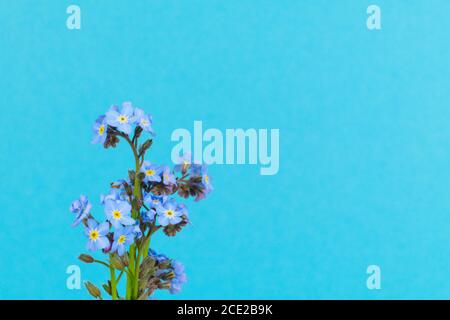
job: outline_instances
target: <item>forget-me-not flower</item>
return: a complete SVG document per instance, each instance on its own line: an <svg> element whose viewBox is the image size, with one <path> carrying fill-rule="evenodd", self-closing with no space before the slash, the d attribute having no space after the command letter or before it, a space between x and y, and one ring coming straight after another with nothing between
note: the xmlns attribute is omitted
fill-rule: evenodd
<svg viewBox="0 0 450 320"><path fill-rule="evenodd" d="M134 232L134 226L131 226L123 227L122 226L118 228L117 227L114 233L114 239L111 250L113 252L117 252L121 257L126 251L127 246L128 246L134 242L135 235Z"/></svg>
<svg viewBox="0 0 450 320"><path fill-rule="evenodd" d="M207 166L205 165L203 165L201 170L202 184L203 185L205 189L205 193L207 193L213 190L212 184L211 183L211 179L207 171Z"/></svg>
<svg viewBox="0 0 450 320"><path fill-rule="evenodd" d="M108 222L105 222L99 225L94 219L89 219L87 222L87 226L85 229L85 233L89 240L87 244L87 250L94 251L98 249L103 249L108 248L110 244L107 236L110 227Z"/></svg>
<svg viewBox="0 0 450 320"><path fill-rule="evenodd" d="M100 201L103 206L107 200L123 200L123 196L122 195L123 191L120 189L115 188L111 188L109 194L105 195L102 194L100 197Z"/></svg>
<svg viewBox="0 0 450 320"><path fill-rule="evenodd" d="M191 163L191 155L190 153L186 153L181 157L176 160L176 164L174 168L175 171L177 172L182 171L184 172Z"/></svg>
<svg viewBox="0 0 450 320"><path fill-rule="evenodd" d="M127 201L117 200L107 200L105 203L105 213L109 222L116 228L118 228L122 225L133 225L136 221L130 216L132 207Z"/></svg>
<svg viewBox="0 0 450 320"><path fill-rule="evenodd" d="M105 119L105 115L103 115L98 117L94 124L92 129L93 133L92 143L97 144L102 144L105 142L107 134L107 125Z"/></svg>
<svg viewBox="0 0 450 320"><path fill-rule="evenodd" d="M106 114L106 123L111 126L116 127L120 131L127 134L130 134L132 129L132 125L134 122L134 111L132 106L130 102L126 102L122 104L122 107L120 111L116 106L111 107L109 111Z"/></svg>
<svg viewBox="0 0 450 320"><path fill-rule="evenodd" d="M176 179L174 175L171 171L170 167L166 166L163 168L162 175L162 180L164 185L171 185L176 184Z"/></svg>
<svg viewBox="0 0 450 320"><path fill-rule="evenodd" d="M144 196L144 203L148 205L152 208L156 208L158 205L162 205L167 200L167 196L161 195L163 196L159 196L149 193Z"/></svg>
<svg viewBox="0 0 450 320"><path fill-rule="evenodd" d="M183 284L187 282L187 277L185 272L184 265L179 262L180 261L172 260L172 268L175 274L175 276L171 281L171 286L169 290L171 294L175 294L180 292Z"/></svg>
<svg viewBox="0 0 450 320"><path fill-rule="evenodd" d="M142 165L141 170L144 174L144 181L147 182L159 182L161 181L161 177L162 169L160 166L151 164L150 162L146 161L144 161Z"/></svg>
<svg viewBox="0 0 450 320"><path fill-rule="evenodd" d="M166 226L170 224L175 225L173 224L177 224L182 221L182 212L174 199L172 199L167 201L163 204L158 206L156 209L158 216L158 221L162 226Z"/></svg>
<svg viewBox="0 0 450 320"><path fill-rule="evenodd" d="M167 256L163 254L159 254L155 251L153 249L149 249L148 253L148 257L149 256L153 258L158 262L160 263L165 261L169 259L168 258Z"/></svg>
<svg viewBox="0 0 450 320"><path fill-rule="evenodd" d="M143 213L143 221L146 222L153 222L155 218L156 214L156 210L152 208Z"/></svg>
<svg viewBox="0 0 450 320"><path fill-rule="evenodd" d="M81 195L79 199L75 200L71 205L70 210L71 212L76 214L76 217L72 225L74 227L78 225L81 221L89 216L92 206L87 197L83 195Z"/></svg>
<svg viewBox="0 0 450 320"><path fill-rule="evenodd" d="M143 110L139 108L135 108L134 111L134 117L136 125L140 126L143 130L153 134L152 121L152 117L149 115L145 114L144 110Z"/></svg>

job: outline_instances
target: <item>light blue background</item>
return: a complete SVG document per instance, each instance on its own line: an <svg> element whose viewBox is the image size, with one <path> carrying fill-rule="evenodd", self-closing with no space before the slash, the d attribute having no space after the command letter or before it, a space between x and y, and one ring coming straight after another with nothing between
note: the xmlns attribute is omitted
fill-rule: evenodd
<svg viewBox="0 0 450 320"><path fill-rule="evenodd" d="M0 298L53 299L89 299L85 290L66 289L67 265L78 264L77 255L86 250L83 230L70 228L73 216L67 211L71 201L83 192L94 200L97 217L103 215L97 200L113 180L123 177L134 162L125 143L114 151L90 144L92 122L112 104L130 100L153 115L157 137L149 159L159 163L170 162L171 132L178 127L192 129L194 119L203 121L204 128L280 128L280 174L261 177L257 166L211 166L215 190L207 200L190 206L193 225L174 238L157 235L152 244L156 249L184 262L190 279L179 298L371 299L384 298L450 298L450 85L449 0L417 0L375 1L382 9L382 31L369 31L366 27L366 8L374 1L298 1L232 0L222 1L146 1L76 0L82 11L82 30L70 31L65 26L69 1L13 1L0 3L0 126L1 130L0 156ZM366 287L366 267L374 263L382 268L382 290L370 292ZM100 284L108 275L101 266L82 265L82 278ZM164 294L158 298L174 298Z"/></svg>

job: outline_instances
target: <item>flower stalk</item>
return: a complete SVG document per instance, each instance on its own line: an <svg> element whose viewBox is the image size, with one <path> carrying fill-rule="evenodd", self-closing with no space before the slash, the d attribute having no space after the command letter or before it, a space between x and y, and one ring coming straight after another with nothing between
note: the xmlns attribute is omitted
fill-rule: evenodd
<svg viewBox="0 0 450 320"><path fill-rule="evenodd" d="M212 189L205 165L191 163L189 155L184 155L173 168L152 164L144 159L154 140L149 139L139 145L139 139L144 131L153 134L151 115L146 115L142 109L135 108L129 103L124 103L121 108L112 106L106 114L99 117L93 127L93 143L103 144L104 148L113 148L123 139L130 145L134 159L134 170L129 171L129 177L112 183L109 193L101 197L101 203L104 207L106 222L98 222L91 214L92 205L86 196L82 196L73 202L69 210L76 215L73 227L83 223L88 240L87 247L90 251L100 250L109 256L109 264L86 254L79 255L82 262L102 264L109 269L109 281L102 285L105 292L114 300L124 299L131 300L150 298L157 289L168 290L172 293L178 293L187 280L182 263L155 252L150 248L151 236L160 229L169 237L173 237L189 223L187 207L175 199L175 195L183 198L194 197L197 201L203 199ZM86 288L95 299L103 299L99 288L87 281ZM124 297L120 297L118 285L124 272L126 276L126 291ZM120 272L116 278L116 271Z"/></svg>

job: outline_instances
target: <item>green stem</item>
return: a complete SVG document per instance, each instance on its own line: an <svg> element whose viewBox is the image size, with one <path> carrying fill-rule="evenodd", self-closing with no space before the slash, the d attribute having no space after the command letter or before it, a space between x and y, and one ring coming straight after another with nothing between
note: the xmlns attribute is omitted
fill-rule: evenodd
<svg viewBox="0 0 450 320"><path fill-rule="evenodd" d="M138 254L136 267L135 274L137 275L135 279L134 290L134 295L137 299L139 292L139 284L138 280L140 269L140 260L146 257L147 257L150 244L151 236L152 235L151 230L150 230L144 242L143 249L138 249Z"/></svg>
<svg viewBox="0 0 450 320"><path fill-rule="evenodd" d="M117 289L115 273L115 269L111 266L110 267L111 285L111 292L112 300L117 300Z"/></svg>
<svg viewBox="0 0 450 320"><path fill-rule="evenodd" d="M116 282L116 287L118 283L119 283L124 272L123 270L119 273L119 277L118 275Z"/></svg>
<svg viewBox="0 0 450 320"><path fill-rule="evenodd" d="M139 281L140 263L141 255L142 251L141 251L138 246L138 254L136 262L135 271L135 275L133 289L133 298L136 299L138 298L139 290Z"/></svg>
<svg viewBox="0 0 450 320"><path fill-rule="evenodd" d="M94 260L93 262L101 264L107 267L108 268L110 268L110 265L102 261L98 260Z"/></svg>
<svg viewBox="0 0 450 320"><path fill-rule="evenodd" d="M153 233L154 223L153 224L153 225L149 232L147 238L144 243L144 247L143 258L145 258L147 257L150 246L150 243L151 237Z"/></svg>
<svg viewBox="0 0 450 320"><path fill-rule="evenodd" d="M135 160L135 174L133 195L135 200L132 204L132 218L139 219L138 201L139 201L141 197L140 186L140 182L138 177L140 170L141 164L139 159L139 155L136 149L135 143L133 143L127 135L121 135L128 143L132 149ZM139 275L138 272L134 272L134 276L127 273L126 296L127 300L133 299L137 299L138 287L138 279ZM138 267L140 263L139 256L137 261L136 258L136 245L134 244L130 246L129 257L129 269L133 270L138 271Z"/></svg>
<svg viewBox="0 0 450 320"><path fill-rule="evenodd" d="M132 299L133 287L134 279L135 275L128 273L127 272L126 296L127 301L128 300ZM134 271L135 267L135 244L134 244L130 246L129 257L129 269Z"/></svg>

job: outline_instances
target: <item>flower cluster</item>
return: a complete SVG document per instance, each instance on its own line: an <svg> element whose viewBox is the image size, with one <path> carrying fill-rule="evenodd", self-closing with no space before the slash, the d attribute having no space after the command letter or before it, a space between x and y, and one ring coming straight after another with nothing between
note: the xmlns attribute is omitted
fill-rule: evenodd
<svg viewBox="0 0 450 320"><path fill-rule="evenodd" d="M150 296L155 289L160 288L165 288L169 289L170 293L175 294L181 291L182 285L188 280L184 270L184 265L178 261L169 259L168 257L162 254L158 254L153 250L150 249L147 257L141 270L141 277L152 284L151 286L147 285L147 290L146 295ZM144 275L150 271L151 276L149 277Z"/></svg>
<svg viewBox="0 0 450 320"><path fill-rule="evenodd" d="M122 103L122 107L112 106L105 114L98 117L93 126L93 143L103 144L105 148L114 147L123 139L130 145L135 159L135 169L128 171L128 177L111 183L109 193L100 196L100 203L103 207L104 220L97 221L91 213L92 205L87 197L83 195L72 203L70 209L75 215L74 226L84 223L88 251L100 250L109 257L109 261L100 261L86 254L80 255L80 260L89 263L97 262L110 268L111 279L102 287L114 299L148 299L156 289L167 289L172 293L178 293L186 280L183 265L179 262L157 254L149 248L151 236L160 229L168 236L174 236L189 223L189 216L187 207L176 199L177 195L183 198L194 197L196 201L203 199L213 190L206 166L192 163L189 155L183 155L173 169L168 166L154 164L144 159L154 140L149 139L139 145L139 139L144 131L153 135L152 118L141 109L133 107L131 103ZM125 297L121 297L117 289L122 274L126 274L127 280ZM96 299L101 297L100 291L90 282L86 284L91 295L94 291ZM121 272L116 277L116 271Z"/></svg>

